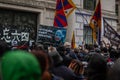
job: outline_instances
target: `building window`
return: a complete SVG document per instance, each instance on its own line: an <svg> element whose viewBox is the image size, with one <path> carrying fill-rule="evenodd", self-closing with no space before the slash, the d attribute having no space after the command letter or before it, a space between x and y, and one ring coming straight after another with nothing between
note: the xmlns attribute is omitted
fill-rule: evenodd
<svg viewBox="0 0 120 80"><path fill-rule="evenodd" d="M94 10L96 5L96 0L83 0L84 2L84 9L90 10Z"/></svg>
<svg viewBox="0 0 120 80"><path fill-rule="evenodd" d="M115 9L116 11L115 10L117 17L118 15L118 4L117 3Z"/></svg>
<svg viewBox="0 0 120 80"><path fill-rule="evenodd" d="M92 29L88 26L85 25L83 30L84 40L86 44L92 44L93 42L92 33Z"/></svg>

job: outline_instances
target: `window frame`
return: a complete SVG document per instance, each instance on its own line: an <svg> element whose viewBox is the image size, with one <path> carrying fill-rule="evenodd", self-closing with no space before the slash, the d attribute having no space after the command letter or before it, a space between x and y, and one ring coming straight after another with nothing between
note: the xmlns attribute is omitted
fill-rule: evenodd
<svg viewBox="0 0 120 80"><path fill-rule="evenodd" d="M84 25L83 33L83 37L86 44L93 44L93 43L92 30L89 25ZM91 36L91 41L90 39ZM88 32L89 31L91 32ZM86 35L86 33L87 33L87 34ZM90 35L90 33L91 33L91 34Z"/></svg>
<svg viewBox="0 0 120 80"><path fill-rule="evenodd" d="M83 0L83 8L87 10L92 10L93 11L94 10L96 6L97 0ZM87 4L91 3L91 5L89 5ZM92 7L91 8L91 6L92 6Z"/></svg>

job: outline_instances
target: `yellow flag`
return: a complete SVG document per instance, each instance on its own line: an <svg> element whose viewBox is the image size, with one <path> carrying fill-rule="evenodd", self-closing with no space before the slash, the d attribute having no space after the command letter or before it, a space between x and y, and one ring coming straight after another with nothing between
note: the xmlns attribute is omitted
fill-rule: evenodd
<svg viewBox="0 0 120 80"><path fill-rule="evenodd" d="M73 30L72 36L71 47L72 49L76 48L75 37L74 32Z"/></svg>

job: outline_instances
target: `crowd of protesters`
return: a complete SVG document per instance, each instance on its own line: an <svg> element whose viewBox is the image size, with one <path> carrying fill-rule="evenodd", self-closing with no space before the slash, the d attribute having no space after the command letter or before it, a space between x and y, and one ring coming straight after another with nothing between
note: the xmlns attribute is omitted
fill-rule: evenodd
<svg viewBox="0 0 120 80"><path fill-rule="evenodd" d="M103 46L93 45L79 45L77 48L71 49L71 46L69 42L65 42L65 43L66 44L55 47L54 48L53 44L49 44L49 46L47 46L40 44L33 44L32 46L25 48L27 47L22 46L18 48L12 48L3 41L0 41L0 80L120 80L120 75L119 77L120 71L120 47L116 48L107 43L103 48Z"/></svg>

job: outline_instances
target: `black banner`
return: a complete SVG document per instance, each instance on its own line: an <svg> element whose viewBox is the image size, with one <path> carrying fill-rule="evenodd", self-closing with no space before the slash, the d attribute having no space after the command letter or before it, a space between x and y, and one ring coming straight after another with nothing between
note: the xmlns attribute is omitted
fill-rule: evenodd
<svg viewBox="0 0 120 80"><path fill-rule="evenodd" d="M112 43L110 44L114 45L118 46L120 43L120 35L107 23L104 19L104 35L107 39L108 37L108 40Z"/></svg>
<svg viewBox="0 0 120 80"><path fill-rule="evenodd" d="M6 25L0 25L0 40L3 40L12 46L19 46L24 44L25 43L31 41L29 40L34 40L35 38L36 37L31 34L35 34L35 30L32 29L28 27L24 27L20 26L9 25L5 26Z"/></svg>
<svg viewBox="0 0 120 80"><path fill-rule="evenodd" d="M66 29L62 28L56 28L52 26L47 26L41 25L38 27L37 36L37 42L39 43L46 44L44 43L51 44L51 43L54 44L56 46L64 43L65 42L66 34Z"/></svg>

